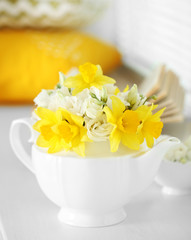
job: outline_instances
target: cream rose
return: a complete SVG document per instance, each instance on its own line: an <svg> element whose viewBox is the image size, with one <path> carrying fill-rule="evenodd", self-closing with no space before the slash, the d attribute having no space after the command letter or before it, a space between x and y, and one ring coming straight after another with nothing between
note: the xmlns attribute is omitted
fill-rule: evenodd
<svg viewBox="0 0 191 240"><path fill-rule="evenodd" d="M86 120L86 125L88 137L92 140L96 142L105 141L108 139L111 132L113 128L113 126L109 123L107 122L106 117L104 113L100 114L99 115L99 116L93 119Z"/></svg>

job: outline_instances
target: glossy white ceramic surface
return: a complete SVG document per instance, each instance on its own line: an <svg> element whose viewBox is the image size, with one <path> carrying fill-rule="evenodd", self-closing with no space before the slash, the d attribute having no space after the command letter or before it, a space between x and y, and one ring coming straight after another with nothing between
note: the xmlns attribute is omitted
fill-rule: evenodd
<svg viewBox="0 0 191 240"><path fill-rule="evenodd" d="M184 194L191 194L191 162L183 164L178 162L172 162L166 159L163 159L155 180L156 180L157 183L163 187L162 191L167 194L181 195Z"/></svg>
<svg viewBox="0 0 191 240"><path fill-rule="evenodd" d="M163 139L151 150L144 152L132 152L127 155L124 154L123 150L117 155L107 157L105 152L109 147L109 142L101 143L93 145L93 142L90 146L87 157L83 158L72 154L48 154L42 149L33 144L32 149L32 158L27 156L20 142L18 128L24 123L31 128L28 120L20 120L13 121L10 133L10 139L12 147L19 159L31 170L35 173L38 182L42 190L48 198L61 208L58 216L61 221L68 224L77 226L90 227L113 225L125 219L126 214L123 208L131 198L144 190L150 185L156 174L161 162L163 156L170 146L176 145L178 141L167 138ZM92 153L99 152L98 156L92 157ZM104 157L97 157L102 153Z"/></svg>
<svg viewBox="0 0 191 240"><path fill-rule="evenodd" d="M182 163L169 161L168 159L164 158L162 162L156 177L155 179L156 181L162 188L163 193L168 194L176 195L180 195L191 194L191 162L188 162L184 164ZM165 133L172 136L178 137L182 141L186 140L191 133L191 122L189 121L183 121L185 122L177 123L165 124L163 131Z"/></svg>

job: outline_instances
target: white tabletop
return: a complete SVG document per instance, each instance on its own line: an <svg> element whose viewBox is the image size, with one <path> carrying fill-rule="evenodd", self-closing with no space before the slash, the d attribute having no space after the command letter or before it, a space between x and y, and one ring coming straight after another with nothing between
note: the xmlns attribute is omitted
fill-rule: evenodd
<svg viewBox="0 0 191 240"><path fill-rule="evenodd" d="M57 216L59 208L48 200L41 191L33 174L21 164L12 151L9 142L9 130L10 124L13 119L25 117L30 117L32 107L0 107L0 199L0 227L2 231L0 234L0 240L77 240L114 240L118 239L122 240L126 239L135 240L162 240L166 239L171 240L191 240L191 196L170 196L162 194L159 187L153 183L148 189L133 200L126 206L127 218L123 223L114 226L102 228L84 228L72 227L59 222ZM24 130L24 136L28 133Z"/></svg>

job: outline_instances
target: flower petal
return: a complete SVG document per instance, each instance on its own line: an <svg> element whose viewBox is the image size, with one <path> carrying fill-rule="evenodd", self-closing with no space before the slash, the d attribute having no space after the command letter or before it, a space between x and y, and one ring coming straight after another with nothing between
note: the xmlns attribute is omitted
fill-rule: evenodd
<svg viewBox="0 0 191 240"><path fill-rule="evenodd" d="M51 139L50 144L50 146L48 150L48 153L55 153L61 151L63 149L63 145L61 143L60 139L56 136L55 136Z"/></svg>
<svg viewBox="0 0 191 240"><path fill-rule="evenodd" d="M103 73L102 69L100 65L96 65L97 69L96 75L103 75Z"/></svg>
<svg viewBox="0 0 191 240"><path fill-rule="evenodd" d="M63 83L65 87L72 88L80 87L83 82L84 82L82 77L81 74L77 74L76 76L72 76L67 78L64 82L65 83Z"/></svg>
<svg viewBox="0 0 191 240"><path fill-rule="evenodd" d="M80 127L82 127L84 122L84 119L80 116L72 114L71 113L71 117L75 124L79 126Z"/></svg>
<svg viewBox="0 0 191 240"><path fill-rule="evenodd" d="M147 121L144 123L143 130L143 134L146 136L148 134L152 136L156 139L160 136L162 131L163 125L164 124L160 121L161 122L155 122Z"/></svg>
<svg viewBox="0 0 191 240"><path fill-rule="evenodd" d="M116 87L114 94L114 95L118 95L116 94L120 93L120 91L118 87Z"/></svg>
<svg viewBox="0 0 191 240"><path fill-rule="evenodd" d="M88 137L87 133L87 129L86 128L82 128L80 129L80 133L81 141L84 142L92 142L92 140Z"/></svg>
<svg viewBox="0 0 191 240"><path fill-rule="evenodd" d="M92 86L98 87L99 85L99 88L102 88L103 85L110 84L114 84L116 81L113 79L104 75L102 75L95 77L95 79L93 83L92 81Z"/></svg>
<svg viewBox="0 0 191 240"><path fill-rule="evenodd" d="M110 97L112 101L112 108L113 112L112 110L114 116L115 116L116 119L119 119L122 115L125 109L125 105L124 104L119 98L115 96L112 96Z"/></svg>
<svg viewBox="0 0 191 240"><path fill-rule="evenodd" d="M104 109L103 109L106 115L107 119L108 122L114 124L116 123L116 121L115 117L114 117L112 112L110 108L106 106L105 105Z"/></svg>
<svg viewBox="0 0 191 240"><path fill-rule="evenodd" d="M74 152L75 152L79 155L83 157L85 156L85 145L82 141L77 147L73 147Z"/></svg>
<svg viewBox="0 0 191 240"><path fill-rule="evenodd" d="M109 138L110 142L110 146L111 152L116 152L118 149L121 139L121 133L116 127L112 132Z"/></svg>
<svg viewBox="0 0 191 240"><path fill-rule="evenodd" d="M122 141L123 145L124 145L131 149L135 150L139 150L140 148L140 142L138 136L135 134L123 134L122 137Z"/></svg>
<svg viewBox="0 0 191 240"><path fill-rule="evenodd" d="M54 123L57 122L56 116L54 112L48 109L42 107L38 107L35 111L36 114L42 119L47 120Z"/></svg>
<svg viewBox="0 0 191 240"><path fill-rule="evenodd" d="M59 123L62 121L62 112L59 108L55 113L58 124Z"/></svg>
<svg viewBox="0 0 191 240"><path fill-rule="evenodd" d="M123 92L127 92L129 89L129 85L127 84L124 90L123 91Z"/></svg>
<svg viewBox="0 0 191 240"><path fill-rule="evenodd" d="M40 128L45 125L50 125L50 121L42 119L42 120L37 121L33 126L33 129L39 132L41 132Z"/></svg>
<svg viewBox="0 0 191 240"><path fill-rule="evenodd" d="M164 112L166 108L164 106L164 108L160 110L154 114L153 113L152 117L149 118L152 119L153 122L157 122L160 121L160 118L163 113Z"/></svg>
<svg viewBox="0 0 191 240"><path fill-rule="evenodd" d="M142 122L146 120L148 117L152 115L153 106L141 105L143 106L138 107L137 110L135 110L138 114L140 121L142 121Z"/></svg>
<svg viewBox="0 0 191 240"><path fill-rule="evenodd" d="M50 146L50 145L49 141L46 141L42 135L39 135L36 142L37 146L41 147L45 147L46 148Z"/></svg>
<svg viewBox="0 0 191 240"><path fill-rule="evenodd" d="M146 134L145 137L147 145L149 148L152 148L154 144L154 139L152 135L148 134Z"/></svg>
<svg viewBox="0 0 191 240"><path fill-rule="evenodd" d="M71 116L71 113L67 110L63 108L58 109L61 111L62 115L62 120L66 120L70 123L73 123L73 120Z"/></svg>

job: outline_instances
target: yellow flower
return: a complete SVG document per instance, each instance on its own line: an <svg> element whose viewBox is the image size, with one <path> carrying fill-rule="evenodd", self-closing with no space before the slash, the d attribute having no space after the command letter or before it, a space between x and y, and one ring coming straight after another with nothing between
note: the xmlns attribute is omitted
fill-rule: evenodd
<svg viewBox="0 0 191 240"><path fill-rule="evenodd" d="M62 108L60 108L55 112L45 108L40 107L39 106L35 112L42 119L38 121L33 125L34 129L40 133L36 143L39 147L43 147L48 148L48 153L53 153L58 152L62 150L72 150L81 156L85 156L85 142L89 140L87 136L87 130L83 126L84 120L82 117L72 114L66 110Z"/></svg>
<svg viewBox="0 0 191 240"><path fill-rule="evenodd" d="M120 142L131 149L138 150L140 147L140 142L137 134L137 130L140 123L137 112L130 110L125 110L125 106L120 99L115 96L111 96L112 102L112 112L107 106L104 108L104 112L105 112L107 117L107 121L113 125L113 129L110 135L109 140L110 140L111 152L116 152L118 149Z"/></svg>
<svg viewBox="0 0 191 240"><path fill-rule="evenodd" d="M101 89L103 85L107 84L111 84L115 83L115 80L109 77L103 75L103 73L101 68L99 65L95 65L90 63L85 63L79 67L79 71L80 73L75 76L69 77L64 81L64 86L70 88L74 88L73 93L73 95L75 95L83 90L83 89L92 87L93 86L99 88L97 89Z"/></svg>
<svg viewBox="0 0 191 240"><path fill-rule="evenodd" d="M144 139L146 139L147 146L151 148L154 144L154 138L157 139L161 134L163 126L163 124L161 121L160 117L164 111L166 109L164 108L152 115L152 111L158 106L156 105L149 106L143 105L142 105L135 111L138 115L141 123L138 128L138 136L141 144L142 142L143 144Z"/></svg>

